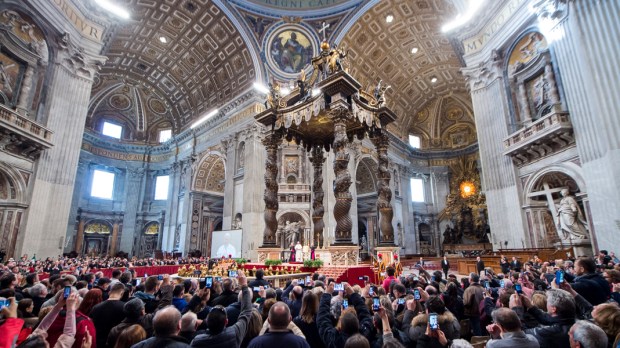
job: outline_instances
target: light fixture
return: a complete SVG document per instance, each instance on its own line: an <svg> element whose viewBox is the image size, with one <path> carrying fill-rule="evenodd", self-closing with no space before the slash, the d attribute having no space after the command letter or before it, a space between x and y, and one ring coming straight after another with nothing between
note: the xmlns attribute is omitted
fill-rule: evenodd
<svg viewBox="0 0 620 348"><path fill-rule="evenodd" d="M313 97L319 95L321 93L321 89L319 88L313 88L312 91L312 95Z"/></svg>
<svg viewBox="0 0 620 348"><path fill-rule="evenodd" d="M167 42L167 38L164 36L160 36L159 38L160 42L166 44Z"/></svg>
<svg viewBox="0 0 620 348"><path fill-rule="evenodd" d="M452 21L444 25L441 30L444 32L448 32L465 24L470 21L482 6L485 2L485 0L470 0L469 5L467 10L464 14L460 14L455 17Z"/></svg>
<svg viewBox="0 0 620 348"><path fill-rule="evenodd" d="M257 82L256 81L253 85L254 89L255 89L259 92L263 94L269 94L270 91L269 90L266 86L261 83Z"/></svg>
<svg viewBox="0 0 620 348"><path fill-rule="evenodd" d="M419 50L418 47L414 47L411 49L411 53L414 54L416 54L418 51Z"/></svg>
<svg viewBox="0 0 620 348"><path fill-rule="evenodd" d="M394 19L394 16L392 15L387 15L386 17L386 21L387 23L391 23Z"/></svg>
<svg viewBox="0 0 620 348"><path fill-rule="evenodd" d="M117 5L113 3L108 0L96 0L96 2L99 6L115 15L124 19L129 19L130 15L128 11Z"/></svg>
<svg viewBox="0 0 620 348"><path fill-rule="evenodd" d="M435 83L438 81L437 77L431 77L430 82L434 84Z"/></svg>
<svg viewBox="0 0 620 348"><path fill-rule="evenodd" d="M208 113L204 116L195 122L190 126L191 129L195 128L206 121L207 120L217 114L219 111L218 109L214 109L214 110Z"/></svg>

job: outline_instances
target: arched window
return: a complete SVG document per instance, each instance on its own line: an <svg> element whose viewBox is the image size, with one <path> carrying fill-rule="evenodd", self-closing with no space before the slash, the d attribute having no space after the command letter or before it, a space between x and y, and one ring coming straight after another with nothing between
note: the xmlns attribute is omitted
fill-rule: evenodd
<svg viewBox="0 0 620 348"><path fill-rule="evenodd" d="M409 143L412 148L420 148L420 144L421 144L419 136L409 134Z"/></svg>

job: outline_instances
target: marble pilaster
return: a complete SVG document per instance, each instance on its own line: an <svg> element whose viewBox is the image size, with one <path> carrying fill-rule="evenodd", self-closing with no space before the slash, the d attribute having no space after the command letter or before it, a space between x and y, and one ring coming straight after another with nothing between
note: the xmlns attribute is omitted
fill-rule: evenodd
<svg viewBox="0 0 620 348"><path fill-rule="evenodd" d="M617 39L620 35L620 5L618 1L602 0L600 1L570 1L566 2L542 1L538 8L539 20L552 28L549 33L556 41L552 42L563 87L567 106L570 112L578 151L582 165L593 222L593 238L600 249L607 249L620 241L618 234L618 213L620 209L620 135L620 99L618 95L620 70L617 63L617 58L620 54L620 46Z"/></svg>
<svg viewBox="0 0 620 348"><path fill-rule="evenodd" d="M23 233L16 249L21 253L36 253L38 257L56 256L62 253L69 219L82 138L93 79L98 69L105 61L105 57L88 54L79 48L66 34L59 39L54 65L50 67L51 72L47 90L47 128L54 132L54 147L43 152L39 160L33 186L32 201Z"/></svg>
<svg viewBox="0 0 620 348"><path fill-rule="evenodd" d="M253 126L246 131L246 135L244 155L244 167L242 212L243 216L242 226L243 232L243 256L252 260L259 259L256 250L262 245L263 240L261 232L265 229L263 191L265 187L264 180L266 151L261 143L261 129L257 126Z"/></svg>
<svg viewBox="0 0 620 348"><path fill-rule="evenodd" d="M141 192L143 192L143 179L145 176L145 172L144 168L127 169L125 178L126 182L126 190L124 202L124 213L123 229L120 238L120 243L117 250L129 253L131 256L136 252L132 250L133 246L134 236L138 236L141 232L141 226L137 226L136 219L136 215L138 211L141 200Z"/></svg>
<svg viewBox="0 0 620 348"><path fill-rule="evenodd" d="M504 242L508 242L507 248L521 248L525 234L524 221L521 213L520 192L515 167L510 158L504 155L504 147L503 142L497 139L505 139L508 135L508 129L507 122L510 118L508 108L508 97L505 90L499 61L492 57L484 63L474 68L465 68L464 72L470 85L478 139L480 150L480 160L484 175L483 178L488 209L489 223L495 239Z"/></svg>

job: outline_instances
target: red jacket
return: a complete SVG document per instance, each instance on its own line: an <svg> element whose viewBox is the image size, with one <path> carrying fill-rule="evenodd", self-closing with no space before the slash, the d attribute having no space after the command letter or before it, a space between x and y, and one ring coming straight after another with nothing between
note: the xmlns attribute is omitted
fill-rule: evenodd
<svg viewBox="0 0 620 348"><path fill-rule="evenodd" d="M24 323L24 319L14 318L7 318L4 323L5 324L0 325L0 348L11 348L16 341Z"/></svg>
<svg viewBox="0 0 620 348"><path fill-rule="evenodd" d="M71 348L81 348L81 347L86 330L88 330L92 338L92 348L96 348L96 330L93 321L87 316L79 311L76 311L76 329L75 342ZM58 339L63 332L66 317L64 311L61 311L47 331L48 333L48 342L51 348L55 345Z"/></svg>

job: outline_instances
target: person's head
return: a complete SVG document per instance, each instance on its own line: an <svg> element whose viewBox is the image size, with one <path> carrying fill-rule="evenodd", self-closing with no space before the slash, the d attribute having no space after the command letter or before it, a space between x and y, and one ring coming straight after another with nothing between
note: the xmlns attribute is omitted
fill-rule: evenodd
<svg viewBox="0 0 620 348"><path fill-rule="evenodd" d="M480 256L477 256L476 260L479 261L481 260Z"/></svg>
<svg viewBox="0 0 620 348"><path fill-rule="evenodd" d="M118 269L114 269L112 272L112 278L115 279L119 279L122 273L121 270Z"/></svg>
<svg viewBox="0 0 620 348"><path fill-rule="evenodd" d="M620 308L617 303L613 302L614 303L605 303L595 306L591 313L593 319L596 324L603 329L606 334L611 337L616 337L620 332Z"/></svg>
<svg viewBox="0 0 620 348"><path fill-rule="evenodd" d="M229 233L226 233L224 237L224 244L229 244L230 242L231 237Z"/></svg>
<svg viewBox="0 0 620 348"><path fill-rule="evenodd" d="M358 333L349 337L345 343L344 348L370 348L370 344L367 338L362 335Z"/></svg>
<svg viewBox="0 0 620 348"><path fill-rule="evenodd" d="M14 289L17 284L17 277L12 273L7 273L0 276L0 290L5 289Z"/></svg>
<svg viewBox="0 0 620 348"><path fill-rule="evenodd" d="M355 311L351 306L342 312L339 318L337 327L339 328L341 332L348 335L352 335L359 332L359 320Z"/></svg>
<svg viewBox="0 0 620 348"><path fill-rule="evenodd" d="M124 284L128 284L132 279L132 273L127 271L128 272L123 272L120 277L120 282Z"/></svg>
<svg viewBox="0 0 620 348"><path fill-rule="evenodd" d="M269 326L271 331L282 330L286 330L289 324L292 319L289 307L283 302L277 302L270 307L268 318Z"/></svg>
<svg viewBox="0 0 620 348"><path fill-rule="evenodd" d="M301 309L299 315L303 321L309 324L314 322L315 317L318 312L319 304L319 300L317 295L310 291L307 291L303 296Z"/></svg>
<svg viewBox="0 0 620 348"><path fill-rule="evenodd" d="M24 298L18 302L18 311L24 313L26 312L31 313L33 309L33 303L32 299L26 298Z"/></svg>
<svg viewBox="0 0 620 348"><path fill-rule="evenodd" d="M233 286L234 286L233 282L231 278L227 278L222 281L222 283L223 291L227 291L229 292L233 290Z"/></svg>
<svg viewBox="0 0 620 348"><path fill-rule="evenodd" d="M135 324L128 327L121 332L118 337L114 348L129 348L135 344L145 339L146 339L147 334L143 327L139 324Z"/></svg>
<svg viewBox="0 0 620 348"><path fill-rule="evenodd" d="M184 294L184 286L180 284L178 284L174 286L173 293L173 297L176 298L182 298Z"/></svg>
<svg viewBox="0 0 620 348"><path fill-rule="evenodd" d="M176 335L180 332L181 326L181 314L178 309L173 306L168 306L156 312L153 321L154 336L159 337L168 337Z"/></svg>
<svg viewBox="0 0 620 348"><path fill-rule="evenodd" d="M86 294L80 304L78 310L85 315L89 315L93 307L101 302L102 302L102 291L99 289L90 289Z"/></svg>
<svg viewBox="0 0 620 348"><path fill-rule="evenodd" d="M124 304L123 311L128 320L137 320L145 314L145 306L143 301L138 298L133 298Z"/></svg>
<svg viewBox="0 0 620 348"><path fill-rule="evenodd" d="M611 284L615 284L620 283L620 271L610 269L603 271L603 276L607 281L607 282Z"/></svg>
<svg viewBox="0 0 620 348"><path fill-rule="evenodd" d="M574 268L575 269L575 273L579 276L585 274L591 274L596 272L596 264L593 258L589 257L580 257L580 258L576 260Z"/></svg>
<svg viewBox="0 0 620 348"><path fill-rule="evenodd" d="M252 309L252 313L250 319L248 323L248 329L247 327L246 337L250 338L250 339L258 336L263 326L263 320L261 314L256 308Z"/></svg>
<svg viewBox="0 0 620 348"><path fill-rule="evenodd" d="M255 276L257 280L263 279L264 275L264 270L262 269L258 269L256 272Z"/></svg>
<svg viewBox="0 0 620 348"><path fill-rule="evenodd" d="M571 294L566 291L559 289L551 289L547 291L547 311L550 315L554 316L558 316L562 318L574 318L576 314L576 307L574 299Z"/></svg>
<svg viewBox="0 0 620 348"><path fill-rule="evenodd" d="M404 285L400 284L395 284L393 287L393 293L396 298L400 298L400 297L405 295L406 293L406 289Z"/></svg>
<svg viewBox="0 0 620 348"><path fill-rule="evenodd" d="M516 332L521 331L521 322L516 312L508 308L499 308L494 310L491 315L493 322L499 326L502 334L506 332Z"/></svg>
<svg viewBox="0 0 620 348"><path fill-rule="evenodd" d="M212 335L216 335L222 332L226 326L228 322L227 315L225 307L221 306L222 305L218 305L214 307L209 313L206 320L207 322L207 327Z"/></svg>
<svg viewBox="0 0 620 348"><path fill-rule="evenodd" d="M565 188L561 190L560 193L562 197L564 197L568 195L569 191L569 190Z"/></svg>
<svg viewBox="0 0 620 348"><path fill-rule="evenodd" d="M427 310L427 313L436 313L440 314L440 315L444 313L446 309L443 300L438 296L432 296L425 302L425 306Z"/></svg>
<svg viewBox="0 0 620 348"><path fill-rule="evenodd" d="M158 276L150 276L145 280L144 285L144 291L147 293L154 293L156 292L159 285Z"/></svg>
<svg viewBox="0 0 620 348"><path fill-rule="evenodd" d="M263 318L263 322L267 320L270 309L277 301L275 298L271 298L266 300L265 300L263 304L261 316Z"/></svg>
<svg viewBox="0 0 620 348"><path fill-rule="evenodd" d="M45 298L48 294L48 290L47 288L44 284L38 283L34 285L29 289L29 293L32 298Z"/></svg>
<svg viewBox="0 0 620 348"><path fill-rule="evenodd" d="M105 291L106 290L107 290L111 283L111 280L108 278L102 277L104 278L100 278L97 282L97 286Z"/></svg>
<svg viewBox="0 0 620 348"><path fill-rule="evenodd" d="M532 296L531 301L532 299L532 304L542 310L545 311L547 310L547 298L545 294L541 293L534 293Z"/></svg>
<svg viewBox="0 0 620 348"><path fill-rule="evenodd" d="M196 329L197 317L196 313L195 313L191 311L187 311L181 318L181 329L180 327L181 332L194 332Z"/></svg>
<svg viewBox="0 0 620 348"><path fill-rule="evenodd" d="M584 320L579 320L569 329L569 340L571 348L592 348L607 347L608 338L604 331L595 324Z"/></svg>
<svg viewBox="0 0 620 348"><path fill-rule="evenodd" d="M452 341L452 343L451 348L473 348L472 344L466 340L464 339L456 339Z"/></svg>
<svg viewBox="0 0 620 348"><path fill-rule="evenodd" d="M395 274L395 269L392 267L388 267L386 270L388 276L394 276Z"/></svg>
<svg viewBox="0 0 620 348"><path fill-rule="evenodd" d="M110 287L109 293L109 297L117 299L122 297L125 291L125 285L119 282L116 282L115 284Z"/></svg>
<svg viewBox="0 0 620 348"><path fill-rule="evenodd" d="M303 295L303 290L301 286L294 286L291 293L293 297L293 299L297 300L301 300L301 299Z"/></svg>
<svg viewBox="0 0 620 348"><path fill-rule="evenodd" d="M480 279L479 275L475 273L471 272L473 273L470 273L469 278L470 283L478 283Z"/></svg>

